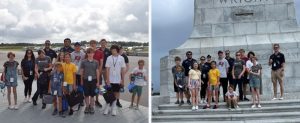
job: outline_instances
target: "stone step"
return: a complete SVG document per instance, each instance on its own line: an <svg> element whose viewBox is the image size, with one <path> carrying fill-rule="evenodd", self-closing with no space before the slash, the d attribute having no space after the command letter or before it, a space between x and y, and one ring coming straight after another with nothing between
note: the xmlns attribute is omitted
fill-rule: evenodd
<svg viewBox="0 0 300 123"><path fill-rule="evenodd" d="M300 118L292 118L294 119L288 118L281 118L279 119L271 119L255 120L251 120L243 121L245 120L235 121L222 121L221 123L295 123L300 122ZM165 122L161 122L157 121L155 122L151 122L154 123L219 123L221 122L219 121L179 121Z"/></svg>
<svg viewBox="0 0 300 123"><path fill-rule="evenodd" d="M300 111L296 111L298 112L281 112L265 113L261 113L243 114L225 114L207 115L198 115L200 114L194 115L177 115L159 116L152 116L152 121L155 122L171 122L178 121L176 122L184 121L182 122L193 121L232 121L259 120L264 120L268 119L269 120L273 119L273 120L285 118L287 119L291 119L300 118Z"/></svg>
<svg viewBox="0 0 300 123"><path fill-rule="evenodd" d="M242 108L229 110L227 109L200 109L196 111L192 111L191 109L171 110L155 110L151 113L154 115L158 116L177 115L207 115L226 114L248 114L259 113L263 113L282 112L295 112L300 111L300 106L279 106L277 107L271 107L253 108Z"/></svg>
<svg viewBox="0 0 300 123"><path fill-rule="evenodd" d="M261 101L261 105L264 107L269 107L286 106L291 106L300 105L300 100L276 100L274 101ZM187 109L191 109L191 106L187 104L186 105L186 101L185 104L181 106L179 106L176 104L167 104L159 105L158 108L160 110L174 110ZM242 108L247 108L251 107L252 103L253 102L250 101L246 102L239 102L239 107ZM220 102L219 104L219 108L221 109L223 108L227 108L226 103L224 102ZM200 104L201 109L205 104ZM211 103L211 105L214 105L214 103Z"/></svg>

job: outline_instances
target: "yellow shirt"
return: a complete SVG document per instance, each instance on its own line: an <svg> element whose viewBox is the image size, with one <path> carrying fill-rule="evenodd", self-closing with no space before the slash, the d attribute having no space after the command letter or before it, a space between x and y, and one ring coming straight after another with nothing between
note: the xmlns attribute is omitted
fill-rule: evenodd
<svg viewBox="0 0 300 123"><path fill-rule="evenodd" d="M67 84L73 84L75 80L74 79L75 77L74 76L77 71L77 68L75 64L73 63L63 63L64 77L64 82L67 82Z"/></svg>
<svg viewBox="0 0 300 123"><path fill-rule="evenodd" d="M220 76L220 71L217 69L211 69L208 74L209 78L210 85L217 85L217 84L219 80L218 79Z"/></svg>
<svg viewBox="0 0 300 123"><path fill-rule="evenodd" d="M192 79L196 80L200 79L201 73L201 72L202 71L198 70L191 69L189 72L190 79Z"/></svg>

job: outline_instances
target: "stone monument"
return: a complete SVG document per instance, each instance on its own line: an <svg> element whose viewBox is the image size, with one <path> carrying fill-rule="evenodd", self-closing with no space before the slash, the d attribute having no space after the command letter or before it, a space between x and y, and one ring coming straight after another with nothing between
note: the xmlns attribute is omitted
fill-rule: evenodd
<svg viewBox="0 0 300 123"><path fill-rule="evenodd" d="M268 64L269 56L273 53L272 44L279 43L281 47L281 52L285 54L286 62L284 85L284 91L286 95L290 95L300 93L300 61L299 57L300 37L300 29L297 24L295 13L294 0L195 0L194 19L194 24L193 31L189 38L179 47L169 51L169 55L161 58L160 69L160 94L166 104L171 99L168 97L176 97L173 88L173 80L171 71L171 67L175 65L174 60L174 56L179 56L184 60L186 51L193 51L193 58L199 60L200 56L205 56L209 54L215 59L217 58L217 50L231 50L231 57L235 57L235 52L242 48L246 50L246 54L249 51L254 51L263 68L262 75L262 96L269 100L273 94L273 88L271 80L271 70ZM280 89L278 84L278 94Z"/></svg>

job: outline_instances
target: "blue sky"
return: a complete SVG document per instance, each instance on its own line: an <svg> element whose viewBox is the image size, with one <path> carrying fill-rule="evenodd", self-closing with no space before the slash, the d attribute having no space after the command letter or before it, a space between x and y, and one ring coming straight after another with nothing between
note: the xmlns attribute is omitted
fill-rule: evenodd
<svg viewBox="0 0 300 123"><path fill-rule="evenodd" d="M192 31L193 24L194 10L194 0L152 0L152 80L154 88L154 91L159 92L160 76L160 58L164 56L168 55L168 51L177 47L181 45L188 38ZM300 17L300 0L295 0L297 17Z"/></svg>

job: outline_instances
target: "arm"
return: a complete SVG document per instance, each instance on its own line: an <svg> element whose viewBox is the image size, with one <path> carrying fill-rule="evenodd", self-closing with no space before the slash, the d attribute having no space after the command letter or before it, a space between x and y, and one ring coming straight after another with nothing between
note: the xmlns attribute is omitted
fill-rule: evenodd
<svg viewBox="0 0 300 123"><path fill-rule="evenodd" d="M99 70L100 68L96 70L96 74L97 84L96 83L97 87L98 88L100 84L100 74Z"/></svg>
<svg viewBox="0 0 300 123"><path fill-rule="evenodd" d="M35 78L37 81L38 76L39 78L38 68L37 64L35 64Z"/></svg>
<svg viewBox="0 0 300 123"><path fill-rule="evenodd" d="M73 75L73 81L74 79L73 86L73 90L76 90L76 72L74 72Z"/></svg>
<svg viewBox="0 0 300 123"><path fill-rule="evenodd" d="M99 63L99 67L98 72L99 70L99 75L101 75L103 66L103 59L101 59Z"/></svg>
<svg viewBox="0 0 300 123"><path fill-rule="evenodd" d="M233 79L235 79L234 73L235 67L233 65L232 71L231 71Z"/></svg>
<svg viewBox="0 0 300 123"><path fill-rule="evenodd" d="M81 86L83 86L83 77L84 69L82 68L80 69L81 81Z"/></svg>
<svg viewBox="0 0 300 123"><path fill-rule="evenodd" d="M110 67L106 67L106 79L107 77L106 82L107 80L106 84L109 85L110 85L110 80L109 76L110 72Z"/></svg>
<svg viewBox="0 0 300 123"><path fill-rule="evenodd" d="M129 70L129 63L126 63L126 68L125 72L126 74Z"/></svg>
<svg viewBox="0 0 300 123"><path fill-rule="evenodd" d="M243 69L239 76L239 79L242 77L246 70L245 65L243 65Z"/></svg>

